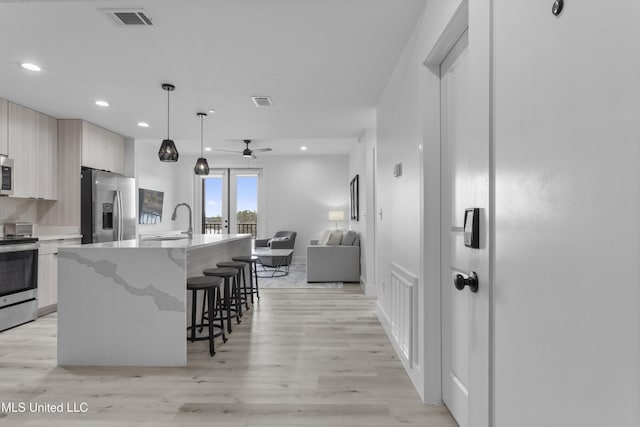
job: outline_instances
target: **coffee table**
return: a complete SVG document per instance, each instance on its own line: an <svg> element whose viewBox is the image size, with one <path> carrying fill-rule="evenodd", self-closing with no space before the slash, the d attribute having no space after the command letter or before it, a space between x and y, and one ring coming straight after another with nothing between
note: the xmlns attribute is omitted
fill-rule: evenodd
<svg viewBox="0 0 640 427"><path fill-rule="evenodd" d="M262 265L261 257L273 257L278 259L278 262L275 267L268 269L263 266L263 270L271 274L262 276L258 275L258 277L280 277L288 275L289 271L289 265L283 265L284 261L293 253L293 249L282 249L260 248L254 248L252 255L259 257L260 264Z"/></svg>

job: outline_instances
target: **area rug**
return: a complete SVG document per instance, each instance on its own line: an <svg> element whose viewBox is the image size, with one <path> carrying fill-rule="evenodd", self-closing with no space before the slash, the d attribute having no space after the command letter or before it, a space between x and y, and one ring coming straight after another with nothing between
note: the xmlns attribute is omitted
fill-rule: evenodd
<svg viewBox="0 0 640 427"><path fill-rule="evenodd" d="M292 264L289 269L289 274L281 277L259 277L259 287L262 289L271 289L306 288L343 288L343 282L332 282L310 283L306 282L306 264ZM266 276L270 273L270 269L262 270L262 266L258 265L258 272L259 276Z"/></svg>

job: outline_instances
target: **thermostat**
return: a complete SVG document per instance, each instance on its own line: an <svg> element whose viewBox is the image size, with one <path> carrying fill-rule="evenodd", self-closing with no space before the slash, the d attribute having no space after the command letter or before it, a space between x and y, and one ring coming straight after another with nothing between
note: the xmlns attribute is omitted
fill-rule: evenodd
<svg viewBox="0 0 640 427"><path fill-rule="evenodd" d="M464 243L466 247L478 249L480 248L479 241L479 232L480 212L480 208L465 208L464 225Z"/></svg>

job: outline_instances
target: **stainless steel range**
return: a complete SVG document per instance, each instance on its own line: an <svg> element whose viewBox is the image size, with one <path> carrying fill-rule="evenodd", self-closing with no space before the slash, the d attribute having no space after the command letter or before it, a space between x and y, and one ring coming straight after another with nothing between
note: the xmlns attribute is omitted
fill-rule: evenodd
<svg viewBox="0 0 640 427"><path fill-rule="evenodd" d="M0 242L0 332L5 330L36 319L37 313L38 239L27 237L1 237Z"/></svg>

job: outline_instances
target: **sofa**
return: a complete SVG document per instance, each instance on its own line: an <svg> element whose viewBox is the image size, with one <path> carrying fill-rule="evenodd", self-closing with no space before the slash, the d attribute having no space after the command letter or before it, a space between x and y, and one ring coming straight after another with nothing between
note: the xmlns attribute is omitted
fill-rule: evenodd
<svg viewBox="0 0 640 427"><path fill-rule="evenodd" d="M349 230L327 230L320 240L312 240L310 245L307 248L307 282L360 282L360 244L359 237L356 232Z"/></svg>
<svg viewBox="0 0 640 427"><path fill-rule="evenodd" d="M278 231L271 239L255 239L255 248L286 249L294 249L297 232L289 231ZM260 263L264 266L268 267L289 266L292 262L293 253L287 257L265 256L259 256Z"/></svg>

